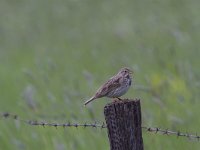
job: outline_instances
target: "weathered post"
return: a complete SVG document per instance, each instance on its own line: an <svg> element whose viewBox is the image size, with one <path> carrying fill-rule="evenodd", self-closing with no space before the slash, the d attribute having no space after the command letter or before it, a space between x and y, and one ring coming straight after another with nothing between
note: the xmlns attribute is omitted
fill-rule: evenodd
<svg viewBox="0 0 200 150"><path fill-rule="evenodd" d="M107 126L108 133L108 137L110 142L110 150L143 150L142 127L141 129L141 113L140 100L132 100L124 99L126 100L119 101L112 103L107 104L104 108L104 113Z"/></svg>

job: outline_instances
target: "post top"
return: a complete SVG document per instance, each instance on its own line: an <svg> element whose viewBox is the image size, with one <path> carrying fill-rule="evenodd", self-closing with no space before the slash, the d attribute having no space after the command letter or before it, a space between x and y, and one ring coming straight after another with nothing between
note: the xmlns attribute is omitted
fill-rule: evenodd
<svg viewBox="0 0 200 150"><path fill-rule="evenodd" d="M122 104L122 105L131 103L135 103L140 101L140 99L136 99L138 98L134 99L124 99L120 100L116 99L117 100L107 104L106 105L105 107L108 107L114 105L118 105Z"/></svg>

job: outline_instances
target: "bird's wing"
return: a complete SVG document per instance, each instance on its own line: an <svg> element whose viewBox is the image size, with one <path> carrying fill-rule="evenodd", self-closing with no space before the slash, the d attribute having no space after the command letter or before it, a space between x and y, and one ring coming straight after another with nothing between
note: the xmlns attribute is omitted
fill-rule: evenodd
<svg viewBox="0 0 200 150"><path fill-rule="evenodd" d="M119 76L115 76L111 78L98 89L96 94L94 95L99 98L105 96L111 91L121 86L121 82L120 81L121 77Z"/></svg>

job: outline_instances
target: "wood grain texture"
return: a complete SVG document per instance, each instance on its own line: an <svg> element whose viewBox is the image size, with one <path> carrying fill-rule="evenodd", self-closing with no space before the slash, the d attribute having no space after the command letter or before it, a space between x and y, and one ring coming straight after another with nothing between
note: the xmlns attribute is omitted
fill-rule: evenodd
<svg viewBox="0 0 200 150"><path fill-rule="evenodd" d="M143 150L142 127L141 129L141 113L140 100L131 100L125 99L123 100L108 104L104 107L104 113L107 126L108 133L108 137L110 142L110 150Z"/></svg>

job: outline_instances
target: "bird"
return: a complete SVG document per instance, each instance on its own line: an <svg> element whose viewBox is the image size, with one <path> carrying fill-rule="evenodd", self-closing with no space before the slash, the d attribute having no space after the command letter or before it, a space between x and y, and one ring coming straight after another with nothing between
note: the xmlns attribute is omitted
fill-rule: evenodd
<svg viewBox="0 0 200 150"><path fill-rule="evenodd" d="M121 68L117 74L112 77L100 87L92 97L84 103L85 106L89 103L96 99L104 97L113 98L118 98L116 99L121 100L120 97L121 96L125 94L129 89L132 83L132 79L131 75L133 74L133 71L126 67L122 68Z"/></svg>

